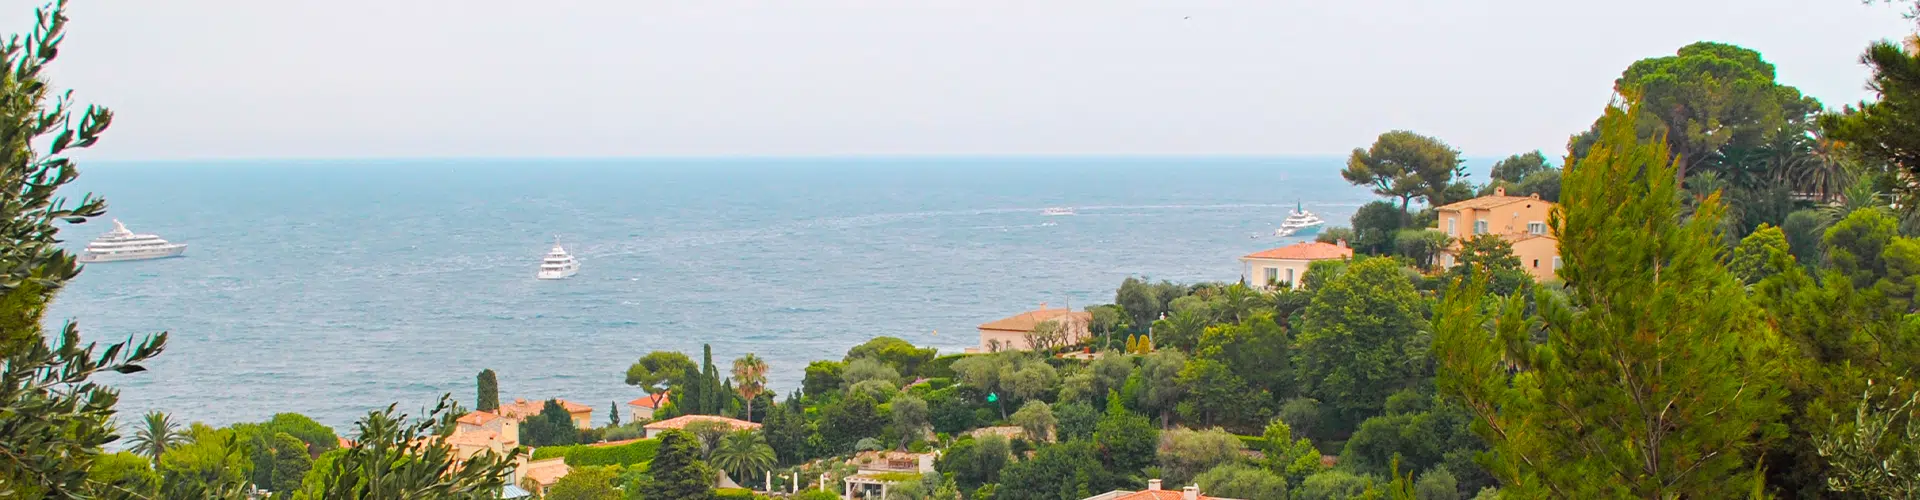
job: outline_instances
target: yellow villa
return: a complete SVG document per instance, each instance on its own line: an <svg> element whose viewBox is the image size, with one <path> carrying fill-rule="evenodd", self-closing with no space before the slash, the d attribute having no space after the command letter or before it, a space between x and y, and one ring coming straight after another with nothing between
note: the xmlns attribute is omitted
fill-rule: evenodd
<svg viewBox="0 0 1920 500"><path fill-rule="evenodd" d="M993 321L978 326L980 341L979 346L967 348L965 352L976 353L1034 349L1029 338L1041 324L1051 322L1058 324L1062 329L1062 338L1057 340L1059 345L1071 345L1081 342L1090 337L1089 326L1092 316L1090 312L1075 312L1068 308L1047 308L1043 302L1038 309Z"/></svg>
<svg viewBox="0 0 1920 500"><path fill-rule="evenodd" d="M1523 197L1507 196L1504 188L1496 188L1494 194L1453 203L1436 208L1437 216L1436 227L1429 229L1441 231L1455 240L1441 255L1440 265L1449 267L1455 265L1460 245L1459 240L1485 236L1500 237L1509 242L1521 264L1536 280L1553 279L1561 264L1557 251L1557 239L1547 225L1549 213L1555 204L1540 199L1537 195Z"/></svg>
<svg viewBox="0 0 1920 500"><path fill-rule="evenodd" d="M1335 244L1316 242L1305 242L1246 255L1240 259L1244 265L1243 274L1249 285L1262 290L1272 290L1282 285L1298 290L1312 262L1322 260L1341 260L1350 259L1354 252L1343 240Z"/></svg>
<svg viewBox="0 0 1920 500"><path fill-rule="evenodd" d="M530 401L522 399L516 399L512 404L502 404L496 413L501 416L521 421L537 415L544 409L545 401ZM569 414L575 425L581 429L588 429L593 428L592 407L562 399L556 400Z"/></svg>

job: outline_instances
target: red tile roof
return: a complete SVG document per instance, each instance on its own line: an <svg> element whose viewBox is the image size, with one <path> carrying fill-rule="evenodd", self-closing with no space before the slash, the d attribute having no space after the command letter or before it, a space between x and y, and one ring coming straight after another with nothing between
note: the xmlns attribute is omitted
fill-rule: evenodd
<svg viewBox="0 0 1920 500"><path fill-rule="evenodd" d="M486 411L473 411L462 416L456 420L456 423L480 426L500 417L499 415Z"/></svg>
<svg viewBox="0 0 1920 500"><path fill-rule="evenodd" d="M980 325L978 328L984 330L994 330L1020 332L1030 332L1040 323L1048 321L1055 321L1065 317L1071 318L1073 322L1086 323L1091 322L1091 313L1085 312L1073 312L1069 309L1063 308L1048 309L1044 308L1026 312Z"/></svg>
<svg viewBox="0 0 1920 500"><path fill-rule="evenodd" d="M706 415L686 415L666 420L647 424L642 427L648 429L682 429L691 423L704 421L713 422L718 422L732 426L735 430L748 430L761 428L761 424L726 417Z"/></svg>
<svg viewBox="0 0 1920 500"><path fill-rule="evenodd" d="M529 401L522 399L516 399L512 404L502 404L496 412L501 416L522 420L539 414L544 409L545 400ZM558 401L563 408L571 414L586 413L592 412L592 408L581 404L559 399Z"/></svg>
<svg viewBox="0 0 1920 500"><path fill-rule="evenodd" d="M1319 242L1302 242L1290 246L1267 250L1247 255L1242 259L1306 260L1318 260L1341 259L1353 257L1353 249L1338 245Z"/></svg>
<svg viewBox="0 0 1920 500"><path fill-rule="evenodd" d="M644 396L640 398L630 401L627 405L653 409L657 409L668 400L669 392L664 392L660 394Z"/></svg>

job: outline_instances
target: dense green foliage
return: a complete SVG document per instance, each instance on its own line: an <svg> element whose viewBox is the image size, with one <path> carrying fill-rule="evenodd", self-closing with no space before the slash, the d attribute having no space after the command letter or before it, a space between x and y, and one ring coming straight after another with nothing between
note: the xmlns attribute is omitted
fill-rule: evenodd
<svg viewBox="0 0 1920 500"><path fill-rule="evenodd" d="M461 460L457 467L452 447L431 438L439 416L452 406L444 397L428 414L416 419L395 412L391 406L381 412L372 412L358 421L355 446L323 454L314 465L293 498L310 500L400 498L484 499L496 497L505 483L507 473L513 466L514 458L525 451L517 449L504 456L486 452Z"/></svg>
<svg viewBox="0 0 1920 500"><path fill-rule="evenodd" d="M628 443L610 446L581 445L540 447L533 451L532 459L539 460L560 457L570 466L606 466L610 465L631 466L651 461L656 453L660 443L659 439L645 439Z"/></svg>
<svg viewBox="0 0 1920 500"><path fill-rule="evenodd" d="M661 434L658 452L648 468L651 479L640 486L639 493L645 498L666 498L696 500L703 500L711 497L716 472L701 458L700 446L696 437L683 431L671 430Z"/></svg>
<svg viewBox="0 0 1920 500"><path fill-rule="evenodd" d="M1371 147L1354 149L1341 175L1351 183L1369 187L1376 194L1401 200L1401 209L1405 210L1413 198L1423 198L1431 207L1457 201L1449 198L1448 190L1458 178L1464 178L1466 174L1458 151L1438 139L1402 130L1396 130L1381 135Z"/></svg>
<svg viewBox="0 0 1920 500"><path fill-rule="evenodd" d="M484 369L476 377L477 395L475 410L482 411L496 411L499 407L499 396L497 376L492 369Z"/></svg>

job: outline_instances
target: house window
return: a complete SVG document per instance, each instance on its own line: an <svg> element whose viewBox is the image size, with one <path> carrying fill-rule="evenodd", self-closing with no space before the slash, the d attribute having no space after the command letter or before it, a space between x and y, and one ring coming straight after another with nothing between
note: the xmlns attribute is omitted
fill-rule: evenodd
<svg viewBox="0 0 1920 500"><path fill-rule="evenodd" d="M1457 235L1456 228L1456 219L1451 217L1447 218L1447 233L1449 236L1453 236Z"/></svg>
<svg viewBox="0 0 1920 500"><path fill-rule="evenodd" d="M1295 270L1290 268L1286 270L1286 283L1296 283L1295 276Z"/></svg>
<svg viewBox="0 0 1920 500"><path fill-rule="evenodd" d="M1474 221L1474 234L1479 235L1488 233L1488 223L1483 219Z"/></svg>
<svg viewBox="0 0 1920 500"><path fill-rule="evenodd" d="M1269 267L1265 269L1265 283L1267 286L1271 286L1277 283L1279 275L1278 269Z"/></svg>
<svg viewBox="0 0 1920 500"><path fill-rule="evenodd" d="M1539 266L1539 259L1533 259L1532 262L1532 267L1537 269Z"/></svg>
<svg viewBox="0 0 1920 500"><path fill-rule="evenodd" d="M1562 267L1562 261L1561 257L1556 256L1552 258L1552 269L1557 270Z"/></svg>
<svg viewBox="0 0 1920 500"><path fill-rule="evenodd" d="M1543 235L1547 232L1546 224L1542 222L1529 222L1527 226L1528 232L1533 235Z"/></svg>

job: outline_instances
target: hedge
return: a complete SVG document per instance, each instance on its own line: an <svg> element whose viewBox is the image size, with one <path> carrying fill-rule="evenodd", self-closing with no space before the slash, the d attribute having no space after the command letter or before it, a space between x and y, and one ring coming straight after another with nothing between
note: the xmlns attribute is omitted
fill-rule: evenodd
<svg viewBox="0 0 1920 500"><path fill-rule="evenodd" d="M713 500L752 500L757 498L752 490L744 488L719 488L714 490Z"/></svg>
<svg viewBox="0 0 1920 500"><path fill-rule="evenodd" d="M1268 442L1264 437L1258 436L1253 436L1235 435L1242 443L1246 449L1253 450L1266 450Z"/></svg>
<svg viewBox="0 0 1920 500"><path fill-rule="evenodd" d="M631 443L615 446L599 446L583 445L542 447L534 450L533 459L538 460L564 456L564 462L572 467L615 465L629 466L648 462L655 456L659 443L658 439L643 439Z"/></svg>

